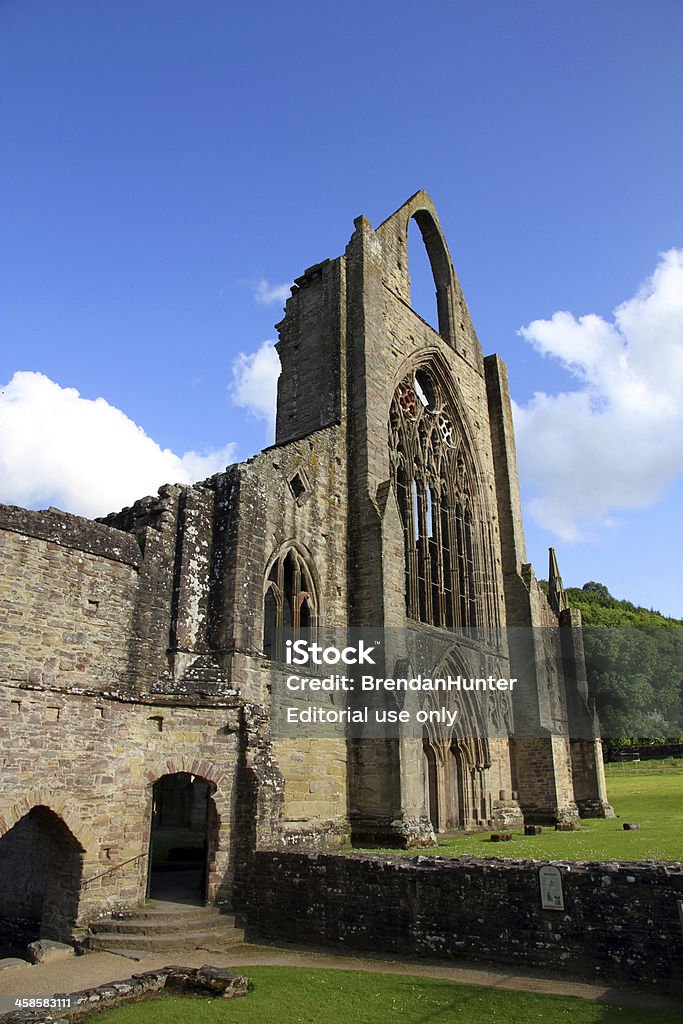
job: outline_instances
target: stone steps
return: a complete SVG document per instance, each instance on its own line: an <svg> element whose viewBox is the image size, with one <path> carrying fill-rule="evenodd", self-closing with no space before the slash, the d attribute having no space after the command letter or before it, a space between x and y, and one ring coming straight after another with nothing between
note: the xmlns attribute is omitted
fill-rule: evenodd
<svg viewBox="0 0 683 1024"><path fill-rule="evenodd" d="M93 923L85 945L90 950L145 954L170 950L202 948L208 944L213 948L221 948L241 943L244 939L244 930L237 925L234 914L222 914L218 908L159 903L158 905L141 908L129 916L113 915Z"/></svg>

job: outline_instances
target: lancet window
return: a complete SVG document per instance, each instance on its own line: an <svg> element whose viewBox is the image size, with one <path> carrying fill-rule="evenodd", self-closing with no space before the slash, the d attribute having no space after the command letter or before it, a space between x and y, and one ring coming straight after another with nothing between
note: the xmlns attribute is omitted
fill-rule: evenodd
<svg viewBox="0 0 683 1024"><path fill-rule="evenodd" d="M486 611L480 584L482 557L473 473L461 433L443 392L428 369L420 369L400 382L392 401L389 427L393 482L404 530L406 602L408 617L442 627L472 627L480 625Z"/></svg>
<svg viewBox="0 0 683 1024"><path fill-rule="evenodd" d="M291 547L282 551L272 564L265 581L264 598L264 652L270 660L284 660L284 638L296 639L301 630L317 624L317 606L312 574L303 557L296 548Z"/></svg>

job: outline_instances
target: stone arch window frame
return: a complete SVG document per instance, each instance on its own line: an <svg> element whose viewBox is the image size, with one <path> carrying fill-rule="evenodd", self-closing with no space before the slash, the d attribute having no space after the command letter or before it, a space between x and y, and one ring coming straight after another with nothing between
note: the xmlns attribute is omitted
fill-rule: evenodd
<svg viewBox="0 0 683 1024"><path fill-rule="evenodd" d="M471 441L473 432L455 398L449 370L437 350L430 350L403 363L389 407L389 444L392 481L404 528L407 615L414 620L454 628L485 626L496 630L500 629L500 612L495 570L493 539L493 516L480 483L483 473ZM419 425L429 418L432 439L437 426L442 432L442 443L435 448L425 437L419 437ZM445 521L435 514L431 531L425 521L428 504L432 510L446 510ZM458 534L466 565L453 566L452 552L458 553ZM429 408L418 397L413 384L416 379L428 398ZM455 443L447 446L443 431L451 430ZM405 408L401 417L397 404L402 397ZM430 565L434 549L437 553L436 567ZM445 461L443 456L447 447L453 452ZM444 571L451 574L450 587L444 576ZM406 428L406 421L414 422L415 429ZM399 422L403 419L401 445ZM415 551L409 540L411 534L415 541ZM444 534L448 534L448 545L443 544ZM449 472L455 462L457 473ZM434 538L431 550L427 541Z"/></svg>
<svg viewBox="0 0 683 1024"><path fill-rule="evenodd" d="M429 261L435 286L438 324L438 334L450 347L455 349L454 294L454 272L445 239L432 211L421 205L410 212L405 223L405 247L408 252L408 236L411 222L416 221ZM413 309L417 316L421 315Z"/></svg>
<svg viewBox="0 0 683 1024"><path fill-rule="evenodd" d="M282 545L270 558L264 576L263 599L263 643L264 653L271 661L280 661L284 659L283 638L284 629L291 629L292 639L297 639L302 628L316 628L320 622L319 599L319 587L311 555L293 540ZM285 603L287 594L286 565L289 558L295 562L291 588L292 600L291 605L292 623L285 623ZM269 614L268 605L269 595L274 602L274 618L272 642L268 643ZM308 610L307 622L302 623L302 610L305 606Z"/></svg>

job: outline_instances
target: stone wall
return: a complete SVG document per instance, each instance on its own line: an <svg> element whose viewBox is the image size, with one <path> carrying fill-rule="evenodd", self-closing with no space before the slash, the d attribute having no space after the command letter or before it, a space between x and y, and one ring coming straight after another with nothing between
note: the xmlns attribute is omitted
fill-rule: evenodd
<svg viewBox="0 0 683 1024"><path fill-rule="evenodd" d="M208 895L211 902L231 902L237 838L232 827L241 814L234 786L238 763L246 758L240 720L244 713L233 701L194 700L181 705L170 699L124 703L94 695L0 687L0 737L6 738L11 728L13 756L6 759L0 782L0 857L4 849L3 887L24 894L25 909L35 911L24 875L33 870L30 859L13 854L28 842L37 858L45 844L29 843L36 829L25 824L33 808L47 808L60 822L63 834L49 836L51 843L78 844L80 878L74 882L79 926L100 913L141 903L145 896L154 781L169 773L189 772L209 782L217 819L208 868ZM21 907L7 906L6 917L21 913ZM43 907L43 930L48 926Z"/></svg>
<svg viewBox="0 0 683 1024"><path fill-rule="evenodd" d="M350 950L454 958L559 970L570 973L673 987L683 978L683 937L677 902L683 899L683 865L679 863L560 863L565 910L541 910L539 883L540 862L500 859L383 856L258 852L256 856L248 920L257 937L341 947Z"/></svg>
<svg viewBox="0 0 683 1024"><path fill-rule="evenodd" d="M0 681L34 684L55 684L105 690L117 689L127 681L130 664L132 625L141 553L134 537L76 517L51 512L37 513L0 505Z"/></svg>

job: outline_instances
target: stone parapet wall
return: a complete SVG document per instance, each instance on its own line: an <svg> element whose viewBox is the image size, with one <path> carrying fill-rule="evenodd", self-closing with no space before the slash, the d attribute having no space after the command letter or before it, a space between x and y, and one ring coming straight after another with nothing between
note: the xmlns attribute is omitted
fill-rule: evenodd
<svg viewBox="0 0 683 1024"><path fill-rule="evenodd" d="M565 910L543 910L538 877L543 863L523 860L326 854L319 853L257 852L248 920L260 938L321 944L353 950L454 958L550 969L591 976L674 988L683 978L683 936L677 901L683 900L683 863L560 863Z"/></svg>
<svg viewBox="0 0 683 1024"><path fill-rule="evenodd" d="M141 549L136 538L122 531L100 523L57 510L34 511L15 506L0 505L0 529L47 541L133 566L139 567L142 559Z"/></svg>

